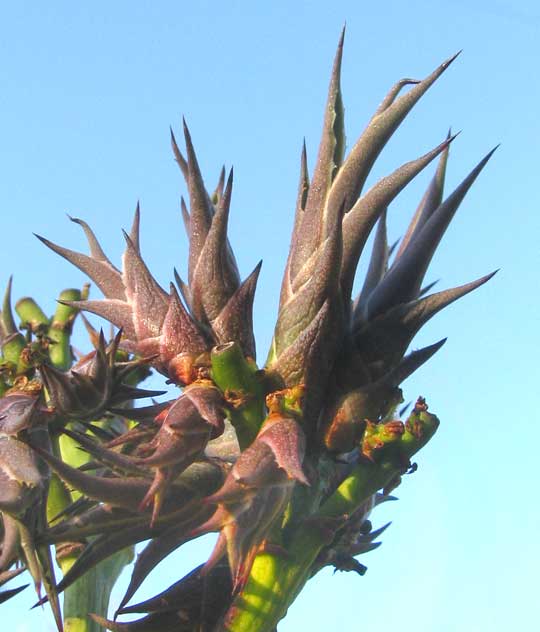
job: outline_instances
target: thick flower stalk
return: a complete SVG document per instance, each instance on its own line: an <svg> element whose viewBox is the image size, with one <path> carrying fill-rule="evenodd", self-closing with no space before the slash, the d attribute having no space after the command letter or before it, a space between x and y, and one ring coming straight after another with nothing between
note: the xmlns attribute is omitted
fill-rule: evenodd
<svg viewBox="0 0 540 632"><path fill-rule="evenodd" d="M20 559L46 590L39 603L49 601L61 627L58 594L66 591L66 602L98 577L105 564L124 564L128 548L147 540L135 562L129 584L112 621L102 609L78 606L77 622L121 631L198 630L272 632L307 582L326 566L363 575L367 568L356 557L380 546L377 540L388 525L373 529L369 514L417 467L412 458L433 436L440 422L420 396L405 422L399 420L403 381L427 362L446 340L410 352L413 337L433 315L487 281L492 274L458 287L432 293L426 274L434 253L461 202L490 157L491 151L448 196L444 196L445 169L454 135L449 134L422 156L410 160L365 190L365 184L378 155L414 106L456 58L450 58L422 80L403 79L393 86L349 153L345 153L344 114L340 83L343 35L333 65L320 146L311 178L304 145L291 246L285 268L273 341L265 366L257 366L252 309L260 264L242 281L227 234L234 174L222 170L216 189L210 194L204 183L189 130L184 122L185 155L171 132L173 153L186 183L189 199L180 201L183 220L189 240L188 274L185 282L175 271L168 292L157 283L142 255L138 206L120 267L109 261L89 225L73 218L87 236L90 254L79 253L40 237L42 242L86 274L104 297L90 299L87 291L63 293L54 319L47 319L31 298L17 304L23 326L16 326L6 294L1 320L3 358L0 375L0 475L4 480L0 501L3 523L0 580L12 578L11 566ZM211 531L219 535L210 558L150 600L128 605L154 566L186 542ZM386 224L398 193L435 160L434 175L401 242L393 249L388 246ZM118 329L109 342L84 319L95 349L75 362L70 345L71 326L79 310L102 317ZM133 401L162 394L138 386L153 368L173 387L170 400L133 407ZM375 233L367 276L354 296L357 264L371 233ZM47 554L53 544L63 564L63 578L56 583ZM145 616L135 622L116 621L117 616L138 612ZM16 594L21 587L0 593L0 600Z"/></svg>

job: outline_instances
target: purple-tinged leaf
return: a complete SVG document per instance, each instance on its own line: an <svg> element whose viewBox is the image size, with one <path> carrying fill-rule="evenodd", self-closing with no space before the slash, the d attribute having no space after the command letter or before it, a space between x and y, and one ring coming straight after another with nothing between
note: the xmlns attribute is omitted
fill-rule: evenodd
<svg viewBox="0 0 540 632"><path fill-rule="evenodd" d="M224 607L230 597L232 589L230 571L227 564L218 564L209 571L203 572L203 565L199 566L161 593L140 603L127 607L120 607L116 614L125 614L151 612L163 612L173 610L181 607L185 610L191 611L200 616L219 616L220 609Z"/></svg>
<svg viewBox="0 0 540 632"><path fill-rule="evenodd" d="M303 471L302 464L306 447L306 440L305 435L298 423L291 419L283 418L274 418L270 417L266 422L256 440L268 446L272 451L278 467L284 470L290 480L295 480L306 485L310 484Z"/></svg>
<svg viewBox="0 0 540 632"><path fill-rule="evenodd" d="M245 357L256 359L256 350L253 329L253 305L258 278L263 261L260 261L252 272L242 283L228 301L216 319L212 323L212 329L219 343L224 343L232 341L238 342Z"/></svg>
<svg viewBox="0 0 540 632"><path fill-rule="evenodd" d="M384 276L388 269L389 249L387 238L386 218L387 213L385 208L379 218L376 231L369 265L361 291L355 302L353 313L353 320L357 320L361 316L359 307L364 303L371 292Z"/></svg>
<svg viewBox="0 0 540 632"><path fill-rule="evenodd" d="M83 230L87 239L88 245L90 249L90 256L97 261L101 261L108 264L111 268L116 269L103 250L90 226L82 219L73 217L68 215L68 218L73 222L79 225Z"/></svg>
<svg viewBox="0 0 540 632"><path fill-rule="evenodd" d="M191 302L190 307L196 319L204 323L211 323L219 314L239 285L239 278L236 265L230 265L227 235L227 225L232 191L233 173L231 169L224 193L213 216L205 241L190 279Z"/></svg>
<svg viewBox="0 0 540 632"><path fill-rule="evenodd" d="M124 286L120 272L111 264L107 261L100 259L96 259L90 256L60 246L43 237L36 235L37 238L49 248L61 256L74 265L94 281L103 294L109 299L113 299L119 302L125 300L125 293Z"/></svg>
<svg viewBox="0 0 540 632"><path fill-rule="evenodd" d="M396 85L392 90L370 122L346 158L332 185L327 203L330 207L344 204L346 212L354 205L362 190L368 175L376 159L387 142L416 103L427 90L458 56L454 55L437 68L427 77L415 85L405 94L397 98ZM404 85L414 83L412 80L405 80L398 84L400 90Z"/></svg>
<svg viewBox="0 0 540 632"><path fill-rule="evenodd" d="M494 152L496 148L487 154L448 198L433 213L415 237L409 244L395 264L370 296L367 307L367 314L370 319L401 303L405 303L417 297L430 261L449 224L467 192Z"/></svg>
<svg viewBox="0 0 540 632"><path fill-rule="evenodd" d="M343 222L343 259L341 275L341 280L344 296L349 297L351 293L357 265L364 246L375 223L382 213L405 186L435 158L442 152L455 137L451 137L419 158L406 163L387 176L378 181L375 185L359 199L345 216Z"/></svg>
<svg viewBox="0 0 540 632"><path fill-rule="evenodd" d="M212 202L214 205L218 205L223 197L225 185L225 179L226 175L225 166L222 166L219 177L218 182L214 191L211 197Z"/></svg>
<svg viewBox="0 0 540 632"><path fill-rule="evenodd" d="M177 291L171 282L169 304L166 316L162 324L159 352L160 361L168 362L176 356L182 353L188 352L197 355L209 350L210 343L204 333L189 314L182 303Z"/></svg>
<svg viewBox="0 0 540 632"><path fill-rule="evenodd" d="M0 591L0 604L3 603L13 597L26 588L30 584L26 584L13 589L4 590Z"/></svg>
<svg viewBox="0 0 540 632"><path fill-rule="evenodd" d="M279 360L280 356L308 329L320 310L325 301L331 301L334 312L332 315L336 321L343 318L343 307L340 300L339 272L342 250L342 236L341 231L342 215L338 214L333 218L334 222L331 230L319 247L305 263L303 268L295 278L292 288L293 294L280 306L274 334L272 353L273 359ZM344 332L339 328L336 332L338 336Z"/></svg>
<svg viewBox="0 0 540 632"><path fill-rule="evenodd" d="M129 235L131 243L136 251L140 256L140 205L138 201L137 203L131 228Z"/></svg>
<svg viewBox="0 0 540 632"><path fill-rule="evenodd" d="M39 394L20 391L12 391L0 398L0 434L5 435L15 435L19 432L30 427L39 405Z"/></svg>
<svg viewBox="0 0 540 632"><path fill-rule="evenodd" d="M401 358L414 337L421 327L437 313L458 299L478 288L493 277L495 272L469 283L433 294L409 303L399 305L360 327L355 334L355 342L362 355L366 364L372 365L376 362L380 364L383 370L395 365Z"/></svg>
<svg viewBox="0 0 540 632"><path fill-rule="evenodd" d="M389 374L385 379L386 382L394 386L398 386L400 384L432 357L446 342L446 337L436 343L414 351L404 357L402 361Z"/></svg>
<svg viewBox="0 0 540 632"><path fill-rule="evenodd" d="M182 195L181 200L181 211L184 228L186 232L188 239L190 235L190 215L184 198Z"/></svg>
<svg viewBox="0 0 540 632"><path fill-rule="evenodd" d="M147 523L145 524L126 528L99 536L87 544L83 551L58 584L57 589L58 593L61 593L92 568L102 561L129 546L137 544L152 537L162 529L162 527L152 527ZM37 603L41 605L42 601Z"/></svg>
<svg viewBox="0 0 540 632"><path fill-rule="evenodd" d="M90 618L102 628L110 630L113 632L169 632L173 630L176 632L192 632L197 628L193 626L191 621L186 622L185 616L183 610L171 611L150 614L136 621L123 622L111 621L106 618L93 613L89 614Z"/></svg>
<svg viewBox="0 0 540 632"><path fill-rule="evenodd" d="M213 512L212 508L208 506L203 506L198 508L194 508L190 519L186 522L168 527L165 531L151 540L137 556L128 587L118 607L117 612L121 612L123 608L129 601L149 574L162 560L179 547L186 542L188 532L208 519Z"/></svg>
<svg viewBox="0 0 540 632"><path fill-rule="evenodd" d="M123 269L122 276L125 287L126 296L132 310L132 320L136 335L138 340L142 340L160 335L161 328L167 312L169 299L168 295L158 284L151 274L130 237L124 232L127 246L123 258Z"/></svg>
<svg viewBox="0 0 540 632"><path fill-rule="evenodd" d="M441 203L443 198L445 175L449 152L449 144L442 153L440 157L436 172L429 185L410 223L406 233L401 242L398 250L396 254L397 261L409 243ZM448 140L452 137L450 130L447 136Z"/></svg>
<svg viewBox="0 0 540 632"><path fill-rule="evenodd" d="M326 229L328 209L326 205L326 199L333 181L342 163L345 144L343 103L341 98L340 79L342 54L345 30L343 28L333 66L324 117L322 136L316 164L298 229L295 235L294 249L291 253L289 276L294 279L308 258L326 236ZM340 208L342 204L338 204L336 208Z"/></svg>
<svg viewBox="0 0 540 632"><path fill-rule="evenodd" d="M280 298L280 305L283 304L292 293L291 286L292 282L290 266L293 255L301 238L299 233L310 184L307 160L306 144L304 139L301 156L301 166L294 221L288 257L282 283Z"/></svg>
<svg viewBox="0 0 540 632"><path fill-rule="evenodd" d="M171 144L175 160L179 166L182 173L187 184L189 181L189 177L188 164L186 160L179 149L178 145L175 138L174 133L171 126L170 130Z"/></svg>
<svg viewBox="0 0 540 632"><path fill-rule="evenodd" d="M198 163L188 127L184 119L184 134L186 146L188 173L188 186L190 201L190 239L189 268L188 280L191 287L197 264L208 234L214 213L214 208L205 187Z"/></svg>
<svg viewBox="0 0 540 632"><path fill-rule="evenodd" d="M136 334L133 322L132 308L128 303L122 300L112 299L104 300L60 301L64 304L93 313L107 320L118 328L122 330L125 336L130 340L136 340Z"/></svg>

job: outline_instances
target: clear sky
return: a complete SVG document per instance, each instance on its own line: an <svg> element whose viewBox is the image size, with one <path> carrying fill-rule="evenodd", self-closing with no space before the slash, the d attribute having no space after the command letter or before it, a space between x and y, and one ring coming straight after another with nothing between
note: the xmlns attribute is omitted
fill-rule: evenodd
<svg viewBox="0 0 540 632"><path fill-rule="evenodd" d="M432 265L430 279L441 279L440 288L460 284L501 267L499 274L488 284L435 318L416 340L418 348L448 335L447 345L403 387L407 400L424 394L443 423L437 436L418 458L419 470L396 491L400 500L375 510L374 526L393 520L380 548L361 559L370 568L364 577L324 572L311 582L291 609L279 632L334 629L427 632L532 630L536 627L540 515L535 496L538 468L539 195L538 191L540 7L533 1L486 0L353 2L341 1L213 1L95 2L2 2L0 17L0 156L2 237L2 285L13 271L15 297L31 294L51 312L58 291L82 284L83 275L38 243L32 231L78 250L85 247L83 237L65 213L87 219L101 238L105 250L118 262L123 245L120 229L129 226L137 199L143 211L143 253L156 277L166 285L175 266L184 271L187 251L179 210L179 195L186 192L169 147L169 124L180 131L182 114L188 121L207 182L212 188L223 162L236 168L230 235L243 276L263 257L255 315L260 357L264 358L272 332L280 281L289 243L302 137L306 138L310 158L315 156L330 68L340 29L348 22L342 80L349 145L353 143L391 84L403 76L422 77L460 48L464 52L421 101L388 146L373 172L378 177L441 142L449 126L462 132L451 148L447 186L452 189L491 147L502 144L466 198ZM198 542L159 567L135 598L156 593L207 556L210 544ZM29 589L2 607L2 624L7 630L52 630L50 619L28 609L33 599ZM400 237L432 172L427 172L396 201L389 214L391 239ZM112 600L119 600L126 577Z"/></svg>

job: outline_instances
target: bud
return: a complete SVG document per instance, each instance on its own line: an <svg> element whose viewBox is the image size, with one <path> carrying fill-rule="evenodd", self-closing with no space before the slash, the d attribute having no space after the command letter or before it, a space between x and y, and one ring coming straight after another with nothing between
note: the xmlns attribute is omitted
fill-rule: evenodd
<svg viewBox="0 0 540 632"><path fill-rule="evenodd" d="M220 391L208 380L200 380L187 387L184 392L174 403L167 412L159 429L153 440L147 444L140 446L138 452L148 456L133 456L133 462L140 466L155 468L155 474L153 483L141 504L142 509L154 503L152 522L156 519L162 499L163 493L170 483L172 477L177 475L195 460L202 455L210 439L216 438L223 433L224 427L226 404Z"/></svg>
<svg viewBox="0 0 540 632"><path fill-rule="evenodd" d="M101 331L97 348L82 358L68 372L63 372L46 363L40 366L40 372L57 415L67 419L82 420L93 420L101 418L107 409L133 399L161 395L164 391L152 391L140 389L125 384L123 380L139 367L148 363L148 359L119 363L115 361L122 334L119 332L110 344L106 345L103 334Z"/></svg>

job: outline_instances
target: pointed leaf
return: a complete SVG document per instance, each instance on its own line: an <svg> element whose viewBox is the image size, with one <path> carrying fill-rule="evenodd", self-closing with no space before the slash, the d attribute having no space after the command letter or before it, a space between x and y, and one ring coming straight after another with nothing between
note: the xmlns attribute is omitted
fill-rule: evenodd
<svg viewBox="0 0 540 632"><path fill-rule="evenodd" d="M320 242L326 237L327 231L326 225L333 222L325 217L328 213L326 205L326 197L332 183L342 163L345 143L344 126L344 116L340 85L340 78L344 36L345 32L343 29L339 42L332 71L324 119L322 137L311 184L309 188L298 232L298 238L294 246L294 250L291 254L290 275L293 279ZM342 206L338 203L337 208Z"/></svg>
<svg viewBox="0 0 540 632"><path fill-rule="evenodd" d="M67 260L78 268L95 282L98 287L107 298L122 301L125 299L125 293L124 286L120 272L110 264L108 263L60 246L43 237L36 235L37 238L49 248Z"/></svg>
<svg viewBox="0 0 540 632"><path fill-rule="evenodd" d="M399 259L374 291L370 297L367 308L369 319L381 313L396 305L407 302L417 297L431 259L450 222L469 189L488 161L496 148L487 154L456 189L438 208L424 225L414 240L410 243Z"/></svg>
<svg viewBox="0 0 540 632"><path fill-rule="evenodd" d="M123 258L123 271L122 275L128 301L132 307L133 315L133 323L137 336L137 340L142 340L155 336L159 336L161 328L167 312L168 304L168 295L159 285L151 274L130 237L124 232L127 246Z"/></svg>
<svg viewBox="0 0 540 632"><path fill-rule="evenodd" d="M440 156L436 172L429 185L416 211L396 254L396 260L399 258L413 237L422 227L432 214L442 202L446 169L449 152L449 146L447 146ZM447 138L451 139L451 134L449 130Z"/></svg>
<svg viewBox="0 0 540 632"><path fill-rule="evenodd" d="M261 260L252 272L242 283L231 297L216 319L212 323L212 329L219 343L224 343L232 341L239 343L245 356L254 359L256 358L255 340L253 330L253 304L257 282L262 263Z"/></svg>
<svg viewBox="0 0 540 632"><path fill-rule="evenodd" d="M328 206L332 206L344 204L346 213L356 201L362 190L368 175L376 159L389 139L416 103L427 90L455 59L458 55L454 55L405 94L396 99L396 87L392 88L389 97L383 102L384 109L380 109L372 119L350 152L334 181L329 195ZM400 88L409 83L413 83L410 79L399 83Z"/></svg>
<svg viewBox="0 0 540 632"><path fill-rule="evenodd" d="M341 275L341 280L344 296L350 297L357 265L364 246L375 223L382 213L403 188L452 142L452 137L419 158L406 163L387 176L378 181L372 188L355 203L353 207L345 216L343 222L343 259Z"/></svg>

